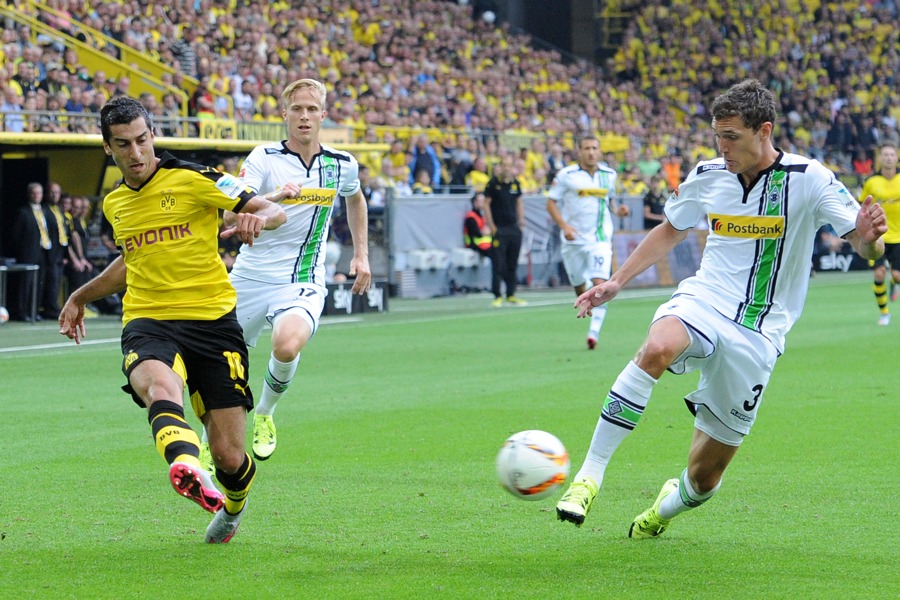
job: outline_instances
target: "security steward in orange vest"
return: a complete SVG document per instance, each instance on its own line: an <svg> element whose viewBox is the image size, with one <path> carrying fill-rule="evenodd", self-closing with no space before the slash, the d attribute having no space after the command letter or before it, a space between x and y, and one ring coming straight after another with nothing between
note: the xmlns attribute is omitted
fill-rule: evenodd
<svg viewBox="0 0 900 600"><path fill-rule="evenodd" d="M466 247L476 251L482 256L486 256L490 258L492 255L493 241L490 229L487 224L483 214L485 196L483 192L477 192L471 199L472 208L466 215L464 223L464 240Z"/></svg>

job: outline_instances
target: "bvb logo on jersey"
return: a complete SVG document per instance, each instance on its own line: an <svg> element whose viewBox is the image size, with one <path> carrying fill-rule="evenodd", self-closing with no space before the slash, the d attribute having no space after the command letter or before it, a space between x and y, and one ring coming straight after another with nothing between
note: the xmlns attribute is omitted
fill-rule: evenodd
<svg viewBox="0 0 900 600"><path fill-rule="evenodd" d="M138 355L135 351L131 351L124 357L124 369L128 369L134 361L138 359Z"/></svg>
<svg viewBox="0 0 900 600"><path fill-rule="evenodd" d="M160 207L162 210L167 212L172 210L176 204L176 200L173 196L168 193L165 193L160 201Z"/></svg>

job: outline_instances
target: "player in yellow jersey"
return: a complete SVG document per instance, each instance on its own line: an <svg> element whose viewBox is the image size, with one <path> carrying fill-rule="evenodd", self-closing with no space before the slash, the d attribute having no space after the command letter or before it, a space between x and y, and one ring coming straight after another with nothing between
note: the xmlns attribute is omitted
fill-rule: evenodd
<svg viewBox="0 0 900 600"><path fill-rule="evenodd" d="M129 384L123 387L140 407L146 407L157 449L169 465L169 479L177 492L216 514L206 531L206 541L219 544L229 541L241 520L256 466L245 450L245 419L254 402L247 381L248 353L235 314L236 295L217 251L218 209L238 212L235 224L221 233L223 237L235 236L250 245L263 229L275 229L286 221L286 214L274 201L283 199L284 191L262 198L241 184L236 177L199 165L181 161L166 152L156 157L151 117L136 100L119 96L101 108L101 127L104 149L123 173L123 180L104 199L103 210L112 227L120 255L102 273L72 293L59 315L60 333L79 343L85 335L84 305L125 289L123 304L122 367ZM225 490L224 499L198 461L199 440L185 419L182 397L186 382L194 411L208 429L218 479Z"/></svg>
<svg viewBox="0 0 900 600"><path fill-rule="evenodd" d="M897 145L885 142L879 149L879 172L868 179L863 186L861 197L871 196L882 205L888 222L888 231L884 236L885 250L884 255L874 262L874 277L873 290L881 314L878 323L883 326L889 325L891 316L888 304L888 287L886 283L886 277L889 266L891 271L890 300L896 301L900 292L900 174L897 169L898 161Z"/></svg>

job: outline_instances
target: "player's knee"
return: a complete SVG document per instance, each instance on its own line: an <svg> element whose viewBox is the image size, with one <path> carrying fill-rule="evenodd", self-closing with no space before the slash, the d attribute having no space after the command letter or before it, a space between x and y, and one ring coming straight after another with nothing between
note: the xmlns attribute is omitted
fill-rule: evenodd
<svg viewBox="0 0 900 600"><path fill-rule="evenodd" d="M699 494L706 494L717 488L722 479L723 471L716 469L705 469L701 467L689 468L688 473L692 487Z"/></svg>
<svg viewBox="0 0 900 600"><path fill-rule="evenodd" d="M243 463L245 457L245 453L242 447L238 446L232 446L224 449L218 452L211 448L214 462L217 468L229 474L235 474Z"/></svg>
<svg viewBox="0 0 900 600"><path fill-rule="evenodd" d="M671 364L680 352L680 350L676 353L669 341L659 338L652 337L647 339L640 349L635 359L635 363L643 370L653 377L658 379L661 375Z"/></svg>
<svg viewBox="0 0 900 600"><path fill-rule="evenodd" d="M183 391L178 389L174 386L168 385L164 382L155 382L142 388L133 388L138 395L142 398L147 406L157 401L166 400L181 403L177 400L183 395Z"/></svg>
<svg viewBox="0 0 900 600"><path fill-rule="evenodd" d="M297 336L287 339L280 339L277 343L273 340L272 354L278 361L286 363L293 361L301 351L304 345L306 340Z"/></svg>
<svg viewBox="0 0 900 600"><path fill-rule="evenodd" d="M287 315L278 322L272 336L272 352L276 359L282 362L290 362L300 353L312 334L309 324L296 315Z"/></svg>

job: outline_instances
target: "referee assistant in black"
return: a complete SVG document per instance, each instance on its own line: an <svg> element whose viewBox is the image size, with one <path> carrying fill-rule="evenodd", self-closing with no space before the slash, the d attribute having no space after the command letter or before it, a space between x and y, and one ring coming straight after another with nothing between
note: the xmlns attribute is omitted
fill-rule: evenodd
<svg viewBox="0 0 900 600"><path fill-rule="evenodd" d="M506 302L513 305L524 306L526 302L516 297L518 259L522 243L522 230L525 226L524 207L520 183L515 176L512 156L506 154L494 168L494 174L487 184L484 192L487 200L485 207L485 217L494 239L494 259L492 263L492 289L495 299L491 305L499 308L504 304L501 290L501 280L506 284Z"/></svg>

